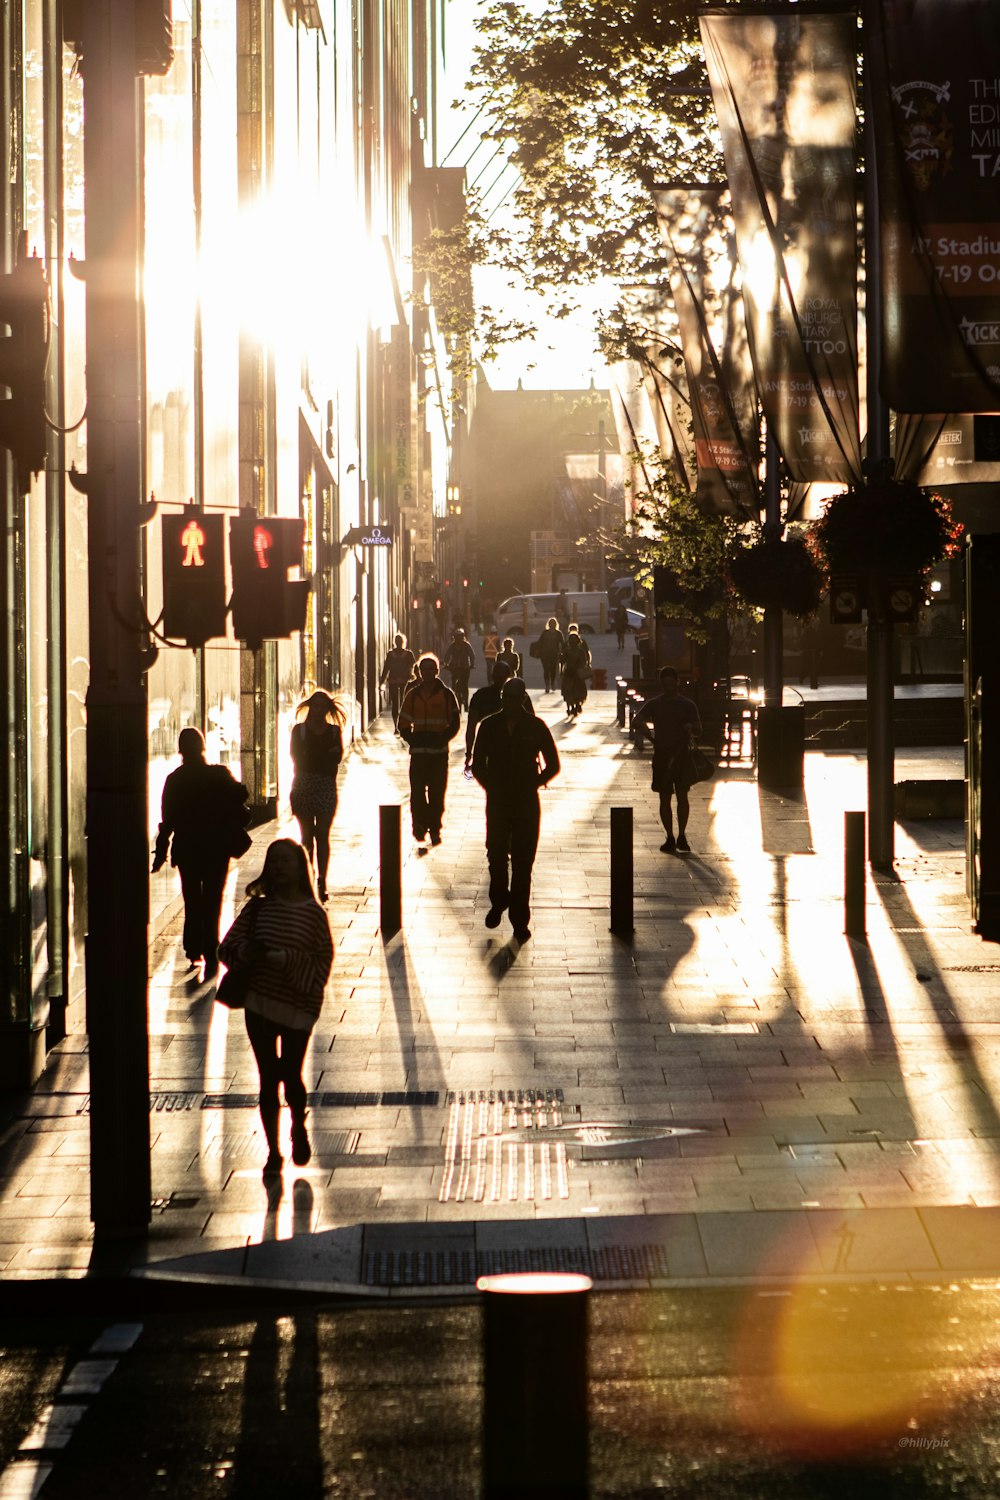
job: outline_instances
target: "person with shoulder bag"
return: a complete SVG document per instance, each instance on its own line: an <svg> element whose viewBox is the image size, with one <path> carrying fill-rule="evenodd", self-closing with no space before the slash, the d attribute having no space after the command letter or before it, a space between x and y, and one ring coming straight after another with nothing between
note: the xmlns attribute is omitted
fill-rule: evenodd
<svg viewBox="0 0 1000 1500"><path fill-rule="evenodd" d="M229 978L238 972L247 1033L260 1074L259 1109L268 1151L264 1177L281 1174L283 1163L280 1147L280 1085L291 1114L291 1151L293 1163L303 1167L312 1157L306 1121L307 1092L302 1072L311 1034L320 1014L334 952L326 914L315 898L306 851L292 839L277 839L269 846L261 875L248 886L248 900L220 944L219 956L229 970L219 990L224 1004Z"/></svg>
<svg viewBox="0 0 1000 1500"><path fill-rule="evenodd" d="M169 851L171 864L179 871L184 904L183 947L192 970L204 961L203 979L211 979L218 971L219 928L222 900L231 858L238 858L250 848L251 840L246 830L250 820L247 789L224 766L207 764L205 739L196 727L182 729L177 743L183 764L166 777L161 800L161 818L155 842L151 873L156 873L165 865Z"/></svg>

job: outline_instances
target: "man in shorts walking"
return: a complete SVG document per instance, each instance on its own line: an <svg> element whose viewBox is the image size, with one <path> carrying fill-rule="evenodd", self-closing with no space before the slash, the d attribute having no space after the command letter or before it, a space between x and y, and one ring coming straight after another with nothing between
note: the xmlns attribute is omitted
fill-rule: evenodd
<svg viewBox="0 0 1000 1500"><path fill-rule="evenodd" d="M676 667L665 666L658 671L662 692L647 702L636 717L640 730L646 725L651 729L653 742L652 789L659 793L659 810L666 837L660 848L665 853L690 853L690 847L686 835L689 813L688 792L695 779L690 752L701 732L701 722L696 703L679 693L679 677ZM677 836L674 837L671 798L676 798Z"/></svg>

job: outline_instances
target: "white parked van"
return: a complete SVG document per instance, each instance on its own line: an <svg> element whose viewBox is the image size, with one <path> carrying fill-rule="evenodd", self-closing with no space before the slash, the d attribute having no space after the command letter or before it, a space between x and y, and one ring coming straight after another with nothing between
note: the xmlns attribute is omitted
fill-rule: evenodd
<svg viewBox="0 0 1000 1500"><path fill-rule="evenodd" d="M606 594L594 591L590 592L566 592L564 608L568 613L568 622L560 618L560 595L556 593L516 595L503 601L497 609L497 629L500 636L520 634L535 636L541 632L550 617L556 617L562 624L576 622L583 633L606 632L610 627L610 611Z"/></svg>

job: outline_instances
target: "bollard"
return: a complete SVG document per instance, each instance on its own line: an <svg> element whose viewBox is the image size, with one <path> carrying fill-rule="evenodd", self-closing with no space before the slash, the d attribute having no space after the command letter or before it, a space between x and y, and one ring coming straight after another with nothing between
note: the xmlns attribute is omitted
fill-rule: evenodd
<svg viewBox="0 0 1000 1500"><path fill-rule="evenodd" d="M483 1349L484 1383L482 1432L483 1500L513 1500L517 1497L545 1496L555 1500L586 1500L588 1492L587 1339L587 1298L593 1282L585 1275L555 1273L528 1273L480 1277L476 1286L483 1294Z"/></svg>
<svg viewBox="0 0 1000 1500"><path fill-rule="evenodd" d="M620 936L631 936L634 930L633 897L633 808L611 808L610 817L610 889L611 931Z"/></svg>
<svg viewBox="0 0 1000 1500"><path fill-rule="evenodd" d="M847 811L845 815L845 935L862 939L866 934L865 898L866 890L865 853L866 839L866 814L862 811Z"/></svg>
<svg viewBox="0 0 1000 1500"><path fill-rule="evenodd" d="M402 929L401 851L401 810L398 804L380 806L380 924L383 938L391 937Z"/></svg>

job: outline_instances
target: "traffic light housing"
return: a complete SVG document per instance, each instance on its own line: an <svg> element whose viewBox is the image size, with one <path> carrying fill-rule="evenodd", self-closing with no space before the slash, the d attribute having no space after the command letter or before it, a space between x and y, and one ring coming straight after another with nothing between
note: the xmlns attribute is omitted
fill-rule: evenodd
<svg viewBox="0 0 1000 1500"><path fill-rule="evenodd" d="M10 329L6 337L0 335L0 385L6 386L10 394L6 400L0 398L0 441L25 471L37 472L44 468L46 459L45 376L49 337L49 311L48 286L42 261L36 257L21 259L13 271L0 277L0 321Z"/></svg>
<svg viewBox="0 0 1000 1500"><path fill-rule="evenodd" d="M209 639L226 636L226 603L223 517L219 514L206 515L201 509L191 506L178 515L163 515L162 527L163 605L162 628L167 637L185 640L190 647L202 647Z"/></svg>
<svg viewBox="0 0 1000 1500"><path fill-rule="evenodd" d="M303 629L310 586L309 580L289 580L288 573L292 567L301 567L305 522L298 518L262 516L246 511L230 520L230 552L233 581L232 609L234 634L249 647L256 648L265 640L283 638Z"/></svg>

